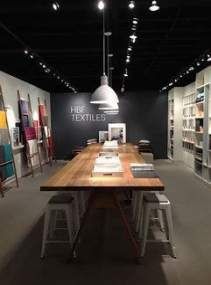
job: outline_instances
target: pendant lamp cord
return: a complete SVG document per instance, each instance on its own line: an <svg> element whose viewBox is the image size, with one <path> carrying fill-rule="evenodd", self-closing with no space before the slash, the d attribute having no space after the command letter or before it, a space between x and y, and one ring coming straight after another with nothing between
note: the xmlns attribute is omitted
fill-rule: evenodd
<svg viewBox="0 0 211 285"><path fill-rule="evenodd" d="M103 10L103 75L107 75L105 73L105 19L104 8Z"/></svg>

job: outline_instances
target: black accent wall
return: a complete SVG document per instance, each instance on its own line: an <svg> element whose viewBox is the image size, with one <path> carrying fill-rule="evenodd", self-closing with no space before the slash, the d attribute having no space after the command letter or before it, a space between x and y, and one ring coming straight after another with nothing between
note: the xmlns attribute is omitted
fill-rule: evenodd
<svg viewBox="0 0 211 285"><path fill-rule="evenodd" d="M102 111L97 110L96 106L89 103L90 97L90 93L82 93L76 94L70 93L56 94L52 94L51 99L52 121L52 129L55 145L57 159L67 159L71 158L72 149L73 149L77 146L82 146L86 144L86 140L92 138L98 138L98 130L107 130L108 123L126 123L127 138L127 142L137 143L141 139L148 139L152 142L155 158L167 158L167 96L166 96L155 91L141 91L139 92L129 92L119 95L120 101L119 106L120 108L119 115L103 115Z"/></svg>

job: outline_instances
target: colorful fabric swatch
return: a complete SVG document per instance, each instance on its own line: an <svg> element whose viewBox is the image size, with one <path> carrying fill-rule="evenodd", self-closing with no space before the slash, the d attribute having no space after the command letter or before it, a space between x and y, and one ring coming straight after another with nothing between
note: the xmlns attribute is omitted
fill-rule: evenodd
<svg viewBox="0 0 211 285"><path fill-rule="evenodd" d="M38 139L39 123L39 121L38 120L34 120L33 122L33 126L35 130L36 134L36 138Z"/></svg>
<svg viewBox="0 0 211 285"><path fill-rule="evenodd" d="M4 158L5 162L11 161L13 160L12 149L10 144L5 144L4 146L3 144L4 152ZM4 169L6 178L10 177L14 175L14 172L13 163L9 163L5 165Z"/></svg>
<svg viewBox="0 0 211 285"><path fill-rule="evenodd" d="M4 149L3 145L0 145L0 164L4 163L5 162L4 157ZM2 165L0 168L0 177L1 181L4 181L6 178L4 168Z"/></svg>
<svg viewBox="0 0 211 285"><path fill-rule="evenodd" d="M30 127L28 116L29 115L24 115L23 114L22 119L23 128Z"/></svg>
<svg viewBox="0 0 211 285"><path fill-rule="evenodd" d="M39 161L38 156L38 149L37 140L35 139L31 140L30 140L26 143L28 143L28 148L29 154L31 158L32 167L33 166L34 166L38 165Z"/></svg>
<svg viewBox="0 0 211 285"><path fill-rule="evenodd" d="M4 111L0 111L0 128L3 129L7 129L6 116L6 112Z"/></svg>
<svg viewBox="0 0 211 285"><path fill-rule="evenodd" d="M29 113L29 108L28 101L22 100L19 101L21 113L23 115L28 115Z"/></svg>
<svg viewBox="0 0 211 285"><path fill-rule="evenodd" d="M34 127L27 127L25 128L24 129L25 137L27 141L36 139L36 132Z"/></svg>
<svg viewBox="0 0 211 285"><path fill-rule="evenodd" d="M8 129L0 129L0 145L7 144L9 143L9 136Z"/></svg>
<svg viewBox="0 0 211 285"><path fill-rule="evenodd" d="M45 105L39 105L39 111L40 117L48 116L47 115L46 109Z"/></svg>

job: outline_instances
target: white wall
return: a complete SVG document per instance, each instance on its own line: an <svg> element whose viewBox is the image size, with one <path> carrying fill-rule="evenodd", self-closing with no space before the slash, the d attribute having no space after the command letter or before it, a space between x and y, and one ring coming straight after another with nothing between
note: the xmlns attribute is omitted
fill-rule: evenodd
<svg viewBox="0 0 211 285"><path fill-rule="evenodd" d="M21 121L19 120L18 103L17 90L19 90L21 98L28 100L28 94L30 95L33 117L34 120L38 120L38 96L40 99L41 103L44 103L44 100L46 100L47 104L49 119L49 127L51 123L50 100L50 93L47 92L33 85L21 80L1 71L0 72L0 84L2 88L5 105L7 108L7 113L9 128L15 127L15 123ZM27 170L25 165L23 165L22 152L24 150L15 150L15 159L17 171L19 177L23 176Z"/></svg>

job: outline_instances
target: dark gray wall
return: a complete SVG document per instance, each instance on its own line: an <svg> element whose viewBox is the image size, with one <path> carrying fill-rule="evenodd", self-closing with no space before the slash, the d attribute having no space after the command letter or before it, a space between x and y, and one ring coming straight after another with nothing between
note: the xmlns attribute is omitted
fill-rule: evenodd
<svg viewBox="0 0 211 285"><path fill-rule="evenodd" d="M71 152L74 147L86 144L86 140L90 138L98 138L98 130L107 130L108 123L116 122L119 123L126 123L127 131L127 142L137 143L141 139L147 139L151 140L156 159L157 158L166 158L167 140L167 96L160 94L154 91L141 91L137 92L128 93L119 96L120 100L120 110L119 115L114 116L108 115L105 118L95 114L101 114L95 106L89 103L90 97L90 93L85 93L75 94L71 93L59 94L52 94L51 98L52 118L52 128L56 151L56 157L59 159L67 159L71 157ZM83 114L91 114L87 116L77 116L71 112L73 106L83 106ZM95 120L93 121L85 121L87 120Z"/></svg>

